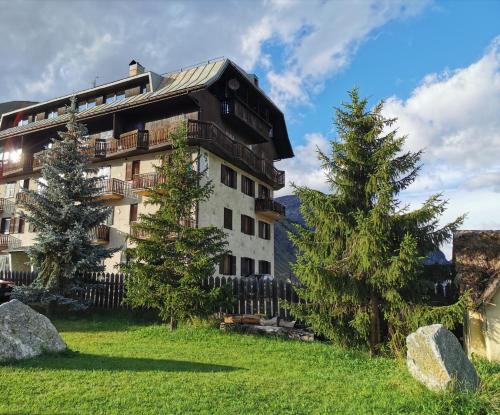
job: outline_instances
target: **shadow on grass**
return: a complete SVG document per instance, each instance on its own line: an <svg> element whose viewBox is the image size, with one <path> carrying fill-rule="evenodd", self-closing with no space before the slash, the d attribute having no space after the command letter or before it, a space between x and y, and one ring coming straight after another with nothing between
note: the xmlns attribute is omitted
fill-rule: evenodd
<svg viewBox="0 0 500 415"><path fill-rule="evenodd" d="M158 372L195 372L199 373L216 372L227 372L246 369L237 367L196 362L165 359L156 359L112 356L88 354L68 351L57 355L56 354L44 355L33 359L2 364L1 366L9 366L19 369L23 368L36 369L65 370L92 371L106 371L119 372L124 371L143 372L147 371Z"/></svg>

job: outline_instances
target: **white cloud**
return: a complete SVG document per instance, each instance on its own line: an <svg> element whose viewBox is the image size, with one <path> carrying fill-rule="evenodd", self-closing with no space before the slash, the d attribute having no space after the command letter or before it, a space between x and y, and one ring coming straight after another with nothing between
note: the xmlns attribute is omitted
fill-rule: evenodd
<svg viewBox="0 0 500 415"><path fill-rule="evenodd" d="M110 81L126 75L128 61L132 58L139 59L148 69L164 72L222 55L233 59L247 70L252 71L258 66L265 71L273 99L285 107L288 103L306 104L310 96L320 90L325 79L347 64L359 44L375 29L391 20L414 14L423 8L427 1L411 2L396 0L353 2L326 2L321 0L299 1L288 0L234 1L173 1L113 2L113 19L109 19L109 5L105 2L74 0L70 4L52 0L43 1L21 0L3 3L0 18L0 54L4 57L0 82L0 101L15 99L41 100L89 87L98 74L100 82ZM277 53L268 53L266 46L277 47Z"/></svg>
<svg viewBox="0 0 500 415"><path fill-rule="evenodd" d="M277 196L291 194L293 191L291 185L293 183L298 185L305 186L326 192L329 190L324 173L320 167L320 163L318 159L318 149L326 153L329 151L329 140L319 133L306 134L304 144L294 147L295 158L283 160L277 163L276 167L286 171L286 186L277 193Z"/></svg>

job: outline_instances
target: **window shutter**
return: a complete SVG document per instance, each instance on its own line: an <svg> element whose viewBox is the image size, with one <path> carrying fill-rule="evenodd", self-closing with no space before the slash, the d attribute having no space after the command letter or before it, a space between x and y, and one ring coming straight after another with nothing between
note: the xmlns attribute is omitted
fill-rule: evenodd
<svg viewBox="0 0 500 415"><path fill-rule="evenodd" d="M65 107L61 107L57 109L57 113L59 116L64 114L65 112Z"/></svg>
<svg viewBox="0 0 500 415"><path fill-rule="evenodd" d="M9 229L9 233L11 234L15 233L16 229L16 217L14 216L12 216L10 222Z"/></svg>
<svg viewBox="0 0 500 415"><path fill-rule="evenodd" d="M18 233L24 233L25 229L25 221L24 217L20 217L18 221Z"/></svg>
<svg viewBox="0 0 500 415"><path fill-rule="evenodd" d="M45 117L45 112L41 112L37 114L36 117L36 121L43 120Z"/></svg>
<svg viewBox="0 0 500 415"><path fill-rule="evenodd" d="M131 204L130 207L130 214L129 221L131 222L135 222L137 221L138 213L138 204Z"/></svg>
<svg viewBox="0 0 500 415"><path fill-rule="evenodd" d="M95 102L96 100L96 105L100 105L103 104L104 99L103 96L98 96L97 98L96 96Z"/></svg>
<svg viewBox="0 0 500 415"><path fill-rule="evenodd" d="M236 257L234 256L230 256L231 262L231 275L236 275Z"/></svg>
<svg viewBox="0 0 500 415"><path fill-rule="evenodd" d="M133 176L132 178L133 172L132 167L133 163L131 162L126 162L126 167L125 180L128 181L132 180Z"/></svg>
<svg viewBox="0 0 500 415"><path fill-rule="evenodd" d="M140 174L140 160L134 160L132 163L132 178L136 175Z"/></svg>

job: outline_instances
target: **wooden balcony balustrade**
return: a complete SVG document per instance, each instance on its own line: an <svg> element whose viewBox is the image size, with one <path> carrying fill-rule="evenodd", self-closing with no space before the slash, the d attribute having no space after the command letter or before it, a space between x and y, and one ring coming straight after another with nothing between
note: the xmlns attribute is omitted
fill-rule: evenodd
<svg viewBox="0 0 500 415"><path fill-rule="evenodd" d="M113 139L106 141L105 145L106 145L105 151L106 157L125 153L138 150L147 150L149 147L149 132L145 130L133 130L135 131L128 132L121 135L119 139Z"/></svg>
<svg viewBox="0 0 500 415"><path fill-rule="evenodd" d="M241 125L248 127L252 130L254 142L257 143L268 142L269 140L272 129L272 125L264 119L257 113L237 98L231 98L221 102L221 113L224 118L236 121Z"/></svg>
<svg viewBox="0 0 500 415"><path fill-rule="evenodd" d="M271 182L275 190L282 188L285 184L285 172L275 168L272 160L261 158L257 155L248 147L235 141L231 138L214 123L195 120L189 120L188 125L188 138L191 142L202 145L209 145L216 152L226 157L230 160L235 160L240 162L245 165L253 171L255 175Z"/></svg>
<svg viewBox="0 0 500 415"><path fill-rule="evenodd" d="M130 185L122 180L114 178L108 179L104 178L97 180L97 185L100 194L97 199L100 200L119 200L129 195L131 190Z"/></svg>
<svg viewBox="0 0 500 415"><path fill-rule="evenodd" d="M0 198L0 214L4 213L5 209L6 211L7 203L7 199L3 198Z"/></svg>
<svg viewBox="0 0 500 415"><path fill-rule="evenodd" d="M42 163L41 156L43 152L44 151L39 151L41 152L34 153L33 157L32 170L34 172L41 170L42 166Z"/></svg>
<svg viewBox="0 0 500 415"><path fill-rule="evenodd" d="M285 206L271 199L263 198L256 198L255 201L255 212L270 219L275 220L285 216L286 211L285 210Z"/></svg>
<svg viewBox="0 0 500 415"><path fill-rule="evenodd" d="M138 223L136 222L131 222L130 225L130 236L131 236L137 239L147 239L147 232L137 229L134 225ZM196 226L196 220L191 218L187 219L182 219L179 224L185 227L195 228ZM176 237L175 233L172 233L168 235L168 239L173 239Z"/></svg>
<svg viewBox="0 0 500 415"><path fill-rule="evenodd" d="M101 224L91 230L90 235L91 242L98 245L104 245L109 243L110 237L110 229L109 225Z"/></svg>
<svg viewBox="0 0 500 415"><path fill-rule="evenodd" d="M20 246L21 246L21 242L19 239L12 236L8 234L0 234L0 251L2 251L8 249L16 248Z"/></svg>
<svg viewBox="0 0 500 415"><path fill-rule="evenodd" d="M3 170L2 174L4 177L11 176L28 173L32 172L33 159L33 155L29 154L22 153L19 160L15 161L9 160L3 160Z"/></svg>
<svg viewBox="0 0 500 415"><path fill-rule="evenodd" d="M25 191L21 190L20 192L16 193L15 198L15 204L18 205L23 205L29 200L31 196L27 193Z"/></svg>
<svg viewBox="0 0 500 415"><path fill-rule="evenodd" d="M165 176L160 176L156 173L146 173L142 174L137 174L133 176L132 185L132 189L136 194L143 195L147 195L150 189L155 186L159 183L165 183L166 179Z"/></svg>

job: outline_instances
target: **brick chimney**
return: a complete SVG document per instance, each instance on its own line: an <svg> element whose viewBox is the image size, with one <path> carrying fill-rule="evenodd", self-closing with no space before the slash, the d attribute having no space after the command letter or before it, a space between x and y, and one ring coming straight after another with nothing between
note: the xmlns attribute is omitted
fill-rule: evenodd
<svg viewBox="0 0 500 415"><path fill-rule="evenodd" d="M139 74L141 74L145 72L145 68L138 62L134 60L132 60L129 64L129 77L135 76Z"/></svg>

